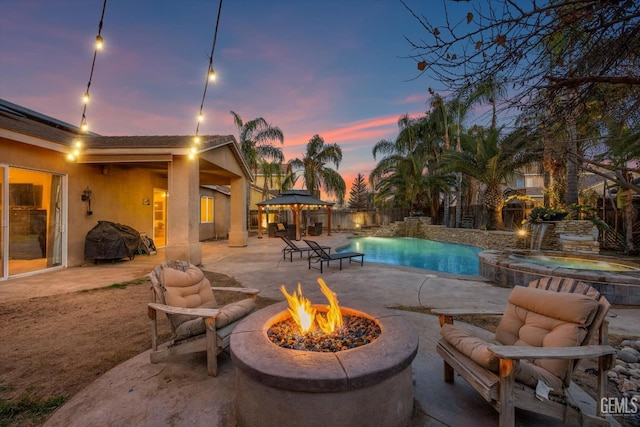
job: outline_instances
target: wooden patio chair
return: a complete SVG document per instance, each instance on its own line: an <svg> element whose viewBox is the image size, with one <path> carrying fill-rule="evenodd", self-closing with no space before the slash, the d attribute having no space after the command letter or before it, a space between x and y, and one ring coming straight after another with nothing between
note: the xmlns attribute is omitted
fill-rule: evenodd
<svg viewBox="0 0 640 427"><path fill-rule="evenodd" d="M169 360L170 356L207 351L207 371L210 376L217 376L217 355L229 348L231 332L237 324L255 309L256 296L260 291L256 289L231 287L213 287L200 269L184 261L168 261L154 268L150 275L153 291L153 302L148 304L148 314L151 321L152 340L151 363ZM158 346L157 312L163 312L167 315L173 334L172 341ZM213 290L239 292L247 297L218 309Z"/></svg>
<svg viewBox="0 0 640 427"><path fill-rule="evenodd" d="M501 314L489 311L473 312L462 309L433 309L439 316L442 337L437 344L437 351L444 361L444 381L454 382L454 370L500 413L499 426L515 426L515 407L583 425L610 425L602 415L599 402L605 395L607 378L606 371L611 368L615 360L615 349L607 345L607 324L605 318L610 306L607 300L588 284L571 279L545 277L532 281L528 287L516 286L511 293L504 313L495 334L475 332L453 325L453 316L476 314ZM571 375L580 359L592 359L598 358L598 394L596 416L584 413L572 401L568 388L571 383ZM600 345L589 345L593 338ZM545 387L553 389L547 395Z"/></svg>

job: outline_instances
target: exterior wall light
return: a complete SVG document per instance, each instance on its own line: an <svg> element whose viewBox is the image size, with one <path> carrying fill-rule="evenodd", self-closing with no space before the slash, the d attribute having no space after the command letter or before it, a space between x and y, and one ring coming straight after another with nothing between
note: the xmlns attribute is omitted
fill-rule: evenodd
<svg viewBox="0 0 640 427"><path fill-rule="evenodd" d="M92 191L88 186L83 192L81 196L81 200L84 202L87 202L87 210L86 212L88 216L92 215L91 204Z"/></svg>

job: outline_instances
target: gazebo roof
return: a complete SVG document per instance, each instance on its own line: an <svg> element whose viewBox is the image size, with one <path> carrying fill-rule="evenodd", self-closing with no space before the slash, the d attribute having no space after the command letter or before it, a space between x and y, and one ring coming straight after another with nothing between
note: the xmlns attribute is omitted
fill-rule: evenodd
<svg viewBox="0 0 640 427"><path fill-rule="evenodd" d="M284 192L274 199L263 201L256 204L260 206L289 205L298 205L323 206L333 206L335 203L320 200L311 196L307 191L301 190L289 190Z"/></svg>

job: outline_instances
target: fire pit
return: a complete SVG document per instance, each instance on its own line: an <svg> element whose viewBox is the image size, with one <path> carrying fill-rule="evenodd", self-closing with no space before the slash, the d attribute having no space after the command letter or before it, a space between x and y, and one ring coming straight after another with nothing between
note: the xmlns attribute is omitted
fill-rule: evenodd
<svg viewBox="0 0 640 427"><path fill-rule="evenodd" d="M257 311L236 327L231 337L231 353L236 372L235 407L236 419L238 426L272 426L276 425L337 426L371 425L382 426L406 426L410 420L413 408L412 375L411 364L417 352L418 338L413 328L400 315L384 309L374 308L359 309L339 307L339 312L344 316L356 316L374 321L380 328L380 335L372 342L354 348L332 352L303 351L281 347L270 340L266 333L272 325L292 317L292 312L284 302ZM310 306L319 310L322 306Z"/></svg>

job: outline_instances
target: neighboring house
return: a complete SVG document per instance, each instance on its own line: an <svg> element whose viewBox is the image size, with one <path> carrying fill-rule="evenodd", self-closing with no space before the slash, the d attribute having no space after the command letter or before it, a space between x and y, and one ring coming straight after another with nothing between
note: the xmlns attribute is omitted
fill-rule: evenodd
<svg viewBox="0 0 640 427"><path fill-rule="evenodd" d="M509 183L508 188L509 191L528 196L534 199L536 203L543 204L544 200L544 176L540 171L538 165L534 164L517 172L512 182ZM589 172L584 172L580 174L578 183L580 192L594 192L599 193L601 197L604 193L605 178Z"/></svg>
<svg viewBox="0 0 640 427"><path fill-rule="evenodd" d="M185 259L197 265L201 262L201 241L213 238L228 238L230 246L246 246L248 239L246 224L246 184L253 179L233 136L203 136L197 159L191 161L188 157L192 136L102 136L94 134L82 134L77 127L0 99L0 280L22 274L62 267L77 266L85 263L84 248L86 233L102 220L125 224L153 238L158 247L164 246L166 259ZM67 155L74 140L81 140L83 147L78 161L68 161Z"/></svg>

